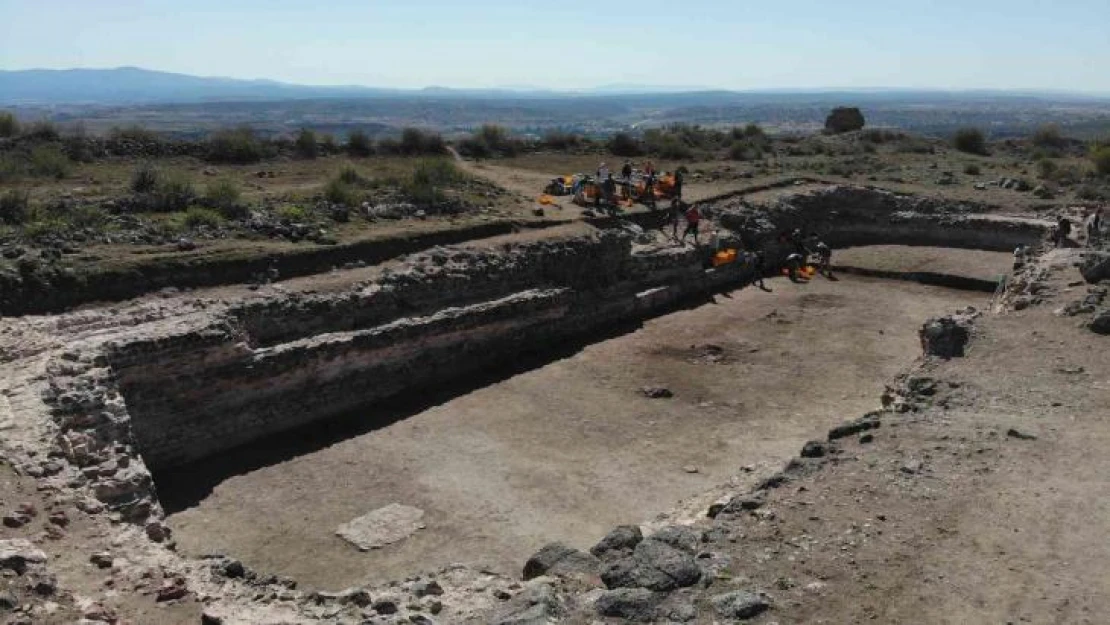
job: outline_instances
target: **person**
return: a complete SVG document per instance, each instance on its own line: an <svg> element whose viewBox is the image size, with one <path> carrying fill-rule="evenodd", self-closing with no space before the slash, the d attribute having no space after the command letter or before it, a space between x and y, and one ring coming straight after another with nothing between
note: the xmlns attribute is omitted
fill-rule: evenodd
<svg viewBox="0 0 1110 625"><path fill-rule="evenodd" d="M680 242L684 243L688 234L693 234L695 246L699 245L698 237L699 227L701 217L699 209L696 205L691 205L685 214L687 225Z"/></svg>
<svg viewBox="0 0 1110 625"><path fill-rule="evenodd" d="M1098 244L1101 237L1102 221L1102 208L1099 207L1089 216L1086 224L1087 234L1087 243L1088 247L1093 247Z"/></svg>
<svg viewBox="0 0 1110 625"><path fill-rule="evenodd" d="M622 168L621 173L622 183L621 181L622 194L622 198L626 200L631 197L631 184L633 169L632 164L630 160L626 160Z"/></svg>
<svg viewBox="0 0 1110 625"><path fill-rule="evenodd" d="M607 178L609 174L609 170L607 164L603 161L599 166L597 173L597 179L599 184L603 183Z"/></svg>
<svg viewBox="0 0 1110 625"><path fill-rule="evenodd" d="M755 284L762 290L769 291L764 282L764 274L766 269L765 260L765 253L761 250L757 250L752 259L752 266L753 274L751 284Z"/></svg>
<svg viewBox="0 0 1110 625"><path fill-rule="evenodd" d="M602 185L602 189L605 199L608 204L614 204L614 200L616 191L616 183L612 174L609 174Z"/></svg>
<svg viewBox="0 0 1110 625"><path fill-rule="evenodd" d="M621 172L622 178L626 181L630 181L632 176L633 170L632 164L630 160L626 160L622 168Z"/></svg>
<svg viewBox="0 0 1110 625"><path fill-rule="evenodd" d="M1057 224L1056 233L1056 247L1063 247L1069 238L1071 229L1071 221L1066 217L1060 217Z"/></svg>
<svg viewBox="0 0 1110 625"><path fill-rule="evenodd" d="M678 243L678 234L677 232L680 219L685 213L685 209L683 203L680 199L676 198L671 202L670 218L670 222L672 226L672 238Z"/></svg>
<svg viewBox="0 0 1110 625"><path fill-rule="evenodd" d="M801 254L796 252L787 256L786 261L786 266L788 270L788 276L792 282L799 282L799 273L805 261L805 257Z"/></svg>
<svg viewBox="0 0 1110 625"><path fill-rule="evenodd" d="M815 247L819 262L819 271L827 277L831 277L831 260L832 250L827 244L820 240Z"/></svg>
<svg viewBox="0 0 1110 625"><path fill-rule="evenodd" d="M644 177L644 189L642 201L646 205L648 205L654 209L656 205L654 188L655 184L655 178L653 173L646 173Z"/></svg>
<svg viewBox="0 0 1110 625"><path fill-rule="evenodd" d="M675 171L674 176L674 197L680 199L682 196L682 190L684 178L683 171L681 167Z"/></svg>

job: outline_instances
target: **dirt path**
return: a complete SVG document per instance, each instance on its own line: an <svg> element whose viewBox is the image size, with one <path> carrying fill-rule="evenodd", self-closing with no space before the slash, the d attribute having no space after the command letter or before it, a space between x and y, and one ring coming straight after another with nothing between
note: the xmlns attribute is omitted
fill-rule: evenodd
<svg viewBox="0 0 1110 625"><path fill-rule="evenodd" d="M848 278L836 283L820 280L804 286L773 280L774 294L748 289L705 306L653 320L637 332L594 344L567 358L456 397L445 397L397 424L225 480L204 501L170 518L183 552L194 554L215 551L233 554L255 568L294 576L309 587L345 587L360 580L385 581L456 562L483 563L513 574L530 552L552 539L587 546L616 524L643 522L683 499L733 479L743 464L773 470L805 440L845 417L875 408L884 381L917 355L916 331L925 316L983 300L983 296L900 283ZM402 543L362 555L333 535L336 526L371 510L396 502L425 509L428 528ZM673 400L649 400L638 392L644 384L662 384L676 393ZM159 482L164 496L172 495L170 482Z"/></svg>

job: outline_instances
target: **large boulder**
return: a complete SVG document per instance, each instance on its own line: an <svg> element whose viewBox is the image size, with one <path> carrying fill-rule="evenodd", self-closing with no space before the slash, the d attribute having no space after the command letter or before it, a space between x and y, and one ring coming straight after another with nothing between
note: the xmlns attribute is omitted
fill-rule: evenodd
<svg viewBox="0 0 1110 625"><path fill-rule="evenodd" d="M767 597L762 593L755 593L743 591L735 591L714 596L711 600L714 609L721 617L729 619L751 619L769 609L770 603Z"/></svg>
<svg viewBox="0 0 1110 625"><path fill-rule="evenodd" d="M591 549L591 553L598 558L604 558L615 554L628 555L643 539L642 530L637 526L617 526Z"/></svg>
<svg viewBox="0 0 1110 625"><path fill-rule="evenodd" d="M543 575L566 577L596 576L601 562L592 555L582 552L559 543L551 543L544 547L530 558L526 563L523 570L523 578L527 581Z"/></svg>
<svg viewBox="0 0 1110 625"><path fill-rule="evenodd" d="M1091 331L1097 334L1104 335L1110 335L1110 310L1106 310L1095 316L1088 326Z"/></svg>
<svg viewBox="0 0 1110 625"><path fill-rule="evenodd" d="M1085 256L1080 267L1080 271L1084 279L1089 283L1095 284L1103 280L1110 280L1110 252L1089 252Z"/></svg>
<svg viewBox="0 0 1110 625"><path fill-rule="evenodd" d="M657 607L667 595L640 588L620 588L613 590L607 591L598 598L595 604L599 614L603 616L619 618L627 622L656 622Z"/></svg>
<svg viewBox="0 0 1110 625"><path fill-rule="evenodd" d="M970 324L968 320L962 317L952 316L945 316L928 320L919 331L919 335L924 353L928 356L936 356L947 359L964 356L966 345L970 337Z"/></svg>
<svg viewBox="0 0 1110 625"><path fill-rule="evenodd" d="M682 587L688 587L697 583L701 578L702 572L695 562L693 554L658 540L649 538L638 544L631 555L611 563L602 571L601 577L607 588L643 588L660 592L666 592Z"/></svg>
<svg viewBox="0 0 1110 625"><path fill-rule="evenodd" d="M837 107L832 110L826 119L825 126L826 131L836 134L859 130L865 126L865 120L863 115L859 108L855 107Z"/></svg>

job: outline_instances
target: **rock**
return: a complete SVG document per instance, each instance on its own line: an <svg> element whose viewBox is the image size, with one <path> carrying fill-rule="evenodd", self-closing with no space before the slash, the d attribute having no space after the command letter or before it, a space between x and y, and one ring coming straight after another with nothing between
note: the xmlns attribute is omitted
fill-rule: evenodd
<svg viewBox="0 0 1110 625"><path fill-rule="evenodd" d="M680 602L662 610L663 614L665 614L666 618L672 621L681 623L693 621L697 619L698 613L694 605L684 602Z"/></svg>
<svg viewBox="0 0 1110 625"><path fill-rule="evenodd" d="M869 433L865 433L860 436L859 441L860 444L871 444L874 440L874 435Z"/></svg>
<svg viewBox="0 0 1110 625"><path fill-rule="evenodd" d="M702 538L702 533L690 527L684 526L674 525L663 528L654 534L649 539L658 541L691 554L695 553L697 550Z"/></svg>
<svg viewBox="0 0 1110 625"><path fill-rule="evenodd" d="M828 433L827 437L829 441L840 439L870 430L877 429L881 426L881 422L877 415L871 414L856 420L847 422L831 429Z"/></svg>
<svg viewBox="0 0 1110 625"><path fill-rule="evenodd" d="M417 508L394 503L357 518L339 527L336 533L362 551L380 548L403 540L424 527L423 519L424 511Z"/></svg>
<svg viewBox="0 0 1110 625"><path fill-rule="evenodd" d="M152 521L145 526L145 531L149 539L157 543L161 543L169 539L172 533L169 527L158 521Z"/></svg>
<svg viewBox="0 0 1110 625"><path fill-rule="evenodd" d="M0 592L0 611L9 611L14 610L20 605L15 595L9 592Z"/></svg>
<svg viewBox="0 0 1110 625"><path fill-rule="evenodd" d="M951 316L946 316L928 320L919 332L921 343L925 354L947 359L963 356L965 347L970 337L970 332L967 322Z"/></svg>
<svg viewBox="0 0 1110 625"><path fill-rule="evenodd" d="M923 465L921 461L915 459L911 459L903 464L900 468L900 471L909 475L920 473L923 467Z"/></svg>
<svg viewBox="0 0 1110 625"><path fill-rule="evenodd" d="M48 518L49 522L59 527L65 527L69 525L69 520L64 511L58 510L50 514Z"/></svg>
<svg viewBox="0 0 1110 625"><path fill-rule="evenodd" d="M1080 266L1080 272L1084 279L1089 283L1094 284L1106 279L1110 279L1110 252L1103 252L1091 252L1085 253L1084 258Z"/></svg>
<svg viewBox="0 0 1110 625"><path fill-rule="evenodd" d="M205 609L201 616L201 625L224 625L224 621L223 617L217 615Z"/></svg>
<svg viewBox="0 0 1110 625"><path fill-rule="evenodd" d="M669 398L673 397L673 392L664 387L654 386L646 386L641 389L641 393L645 396L652 399Z"/></svg>
<svg viewBox="0 0 1110 625"><path fill-rule="evenodd" d="M1054 199L1056 195L1054 191L1042 184L1035 187L1032 192L1035 197L1046 200Z"/></svg>
<svg viewBox="0 0 1110 625"><path fill-rule="evenodd" d="M365 607L373 605L370 593L364 588L355 587L344 590L337 596L339 603L354 605L360 607Z"/></svg>
<svg viewBox="0 0 1110 625"><path fill-rule="evenodd" d="M693 474L697 474L699 471L698 467L694 465L686 465L682 468L686 473Z"/></svg>
<svg viewBox="0 0 1110 625"><path fill-rule="evenodd" d="M657 540L649 538L638 544L631 555L620 559L608 565L601 575L602 580L608 588L643 588L663 592L694 585L700 580L702 573L693 558L692 554Z"/></svg>
<svg viewBox="0 0 1110 625"><path fill-rule="evenodd" d="M41 550L34 547L29 541L22 539L12 539L8 540L0 540L0 569L12 570L21 575L26 569L28 564L41 564L47 561L46 554Z"/></svg>
<svg viewBox="0 0 1110 625"><path fill-rule="evenodd" d="M46 575L35 580L31 588L34 593L40 596L53 596L57 591L57 580L51 575Z"/></svg>
<svg viewBox="0 0 1110 625"><path fill-rule="evenodd" d="M1110 310L1102 312L1094 317L1087 327L1093 332L1100 335L1110 335Z"/></svg>
<svg viewBox="0 0 1110 625"><path fill-rule="evenodd" d="M178 239L176 243L176 247L178 251L194 251L197 247L196 243L192 240L188 238L182 238Z"/></svg>
<svg viewBox="0 0 1110 625"><path fill-rule="evenodd" d="M92 555L90 558L91 563L101 569L112 568L114 560L111 554L107 552L100 552Z"/></svg>
<svg viewBox="0 0 1110 625"><path fill-rule="evenodd" d="M643 539L641 528L637 526L623 525L614 529L589 550L593 555L602 558L617 553L627 556Z"/></svg>
<svg viewBox="0 0 1110 625"><path fill-rule="evenodd" d="M438 582L432 580L430 581L417 583L413 588L413 592L417 597L436 596L441 596L444 594L444 590Z"/></svg>
<svg viewBox="0 0 1110 625"><path fill-rule="evenodd" d="M164 581L157 591L156 598L156 602L164 602L177 600L186 596L188 593L184 578L175 578L173 579Z"/></svg>
<svg viewBox="0 0 1110 625"><path fill-rule="evenodd" d="M803 458L817 458L824 457L828 452L828 445L821 441L812 440L808 442L804 445L800 455Z"/></svg>
<svg viewBox="0 0 1110 625"><path fill-rule="evenodd" d="M434 625L434 621L426 616L419 614L411 614L408 618L409 622L413 623L416 625Z"/></svg>
<svg viewBox="0 0 1110 625"><path fill-rule="evenodd" d="M712 597L710 602L717 614L724 618L745 620L753 618L764 612L770 608L770 602L764 593L754 593L743 591L734 591Z"/></svg>
<svg viewBox="0 0 1110 625"><path fill-rule="evenodd" d="M380 599L372 604L373 609L379 614L384 615L389 615L397 613L398 609L398 605L395 599L390 598L388 599Z"/></svg>
<svg viewBox="0 0 1110 625"><path fill-rule="evenodd" d="M551 586L547 584L542 584L527 589L512 600L504 610L493 619L493 625L547 625L563 616L565 609Z"/></svg>
<svg viewBox="0 0 1110 625"><path fill-rule="evenodd" d="M608 617L620 618L628 622L653 622L656 618L656 610L666 595L641 588L620 588L605 592L597 600L595 604L597 610L600 615Z"/></svg>
<svg viewBox="0 0 1110 625"><path fill-rule="evenodd" d="M539 217L543 217L545 215L545 211L542 207L537 207L532 209L532 212L533 216Z"/></svg>
<svg viewBox="0 0 1110 625"><path fill-rule="evenodd" d="M753 494L744 494L738 495L729 500L718 512L714 517L722 519L734 519L743 516L745 512L750 512L760 508L766 503L766 496L764 492L758 492Z"/></svg>
<svg viewBox="0 0 1110 625"><path fill-rule="evenodd" d="M1008 437L1013 438L1020 440L1036 440L1037 436L1030 434L1025 433L1011 427L1006 433Z"/></svg>
<svg viewBox="0 0 1110 625"><path fill-rule="evenodd" d="M558 543L551 543L544 547L530 558L526 563L523 570L523 578L527 581L543 575L563 576L561 577L595 576L601 564L595 556L577 550Z"/></svg>
<svg viewBox="0 0 1110 625"><path fill-rule="evenodd" d="M2 522L4 526L13 529L19 528L25 525L31 521L31 517L17 513L13 513L4 516Z"/></svg>

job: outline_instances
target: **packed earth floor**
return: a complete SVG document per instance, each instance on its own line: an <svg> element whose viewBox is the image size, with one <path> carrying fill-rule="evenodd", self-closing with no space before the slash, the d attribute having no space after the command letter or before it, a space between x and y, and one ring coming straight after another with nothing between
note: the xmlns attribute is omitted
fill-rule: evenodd
<svg viewBox="0 0 1110 625"><path fill-rule="evenodd" d="M454 389L395 408L397 423L373 431L297 434L258 444L228 460L210 459L156 478L181 550L191 556L214 552L233 554L252 567L290 576L313 588L334 588L387 581L461 562L483 564L511 576L530 554L550 540L591 545L615 525L644 522L679 502L733 481L735 486L781 466L808 438L847 417L876 409L885 382L920 355L917 331L923 319L970 305L983 306L991 295L843 275L837 282L820 277L804 284L769 279L770 293L752 287L717 296L714 302L651 320L639 328L592 344L564 358L515 374L510 367L481 387ZM395 503L423 509L426 528L400 543L362 554L334 534L338 526L366 512ZM674 397L655 399L645 397L642 387L665 387Z"/></svg>

